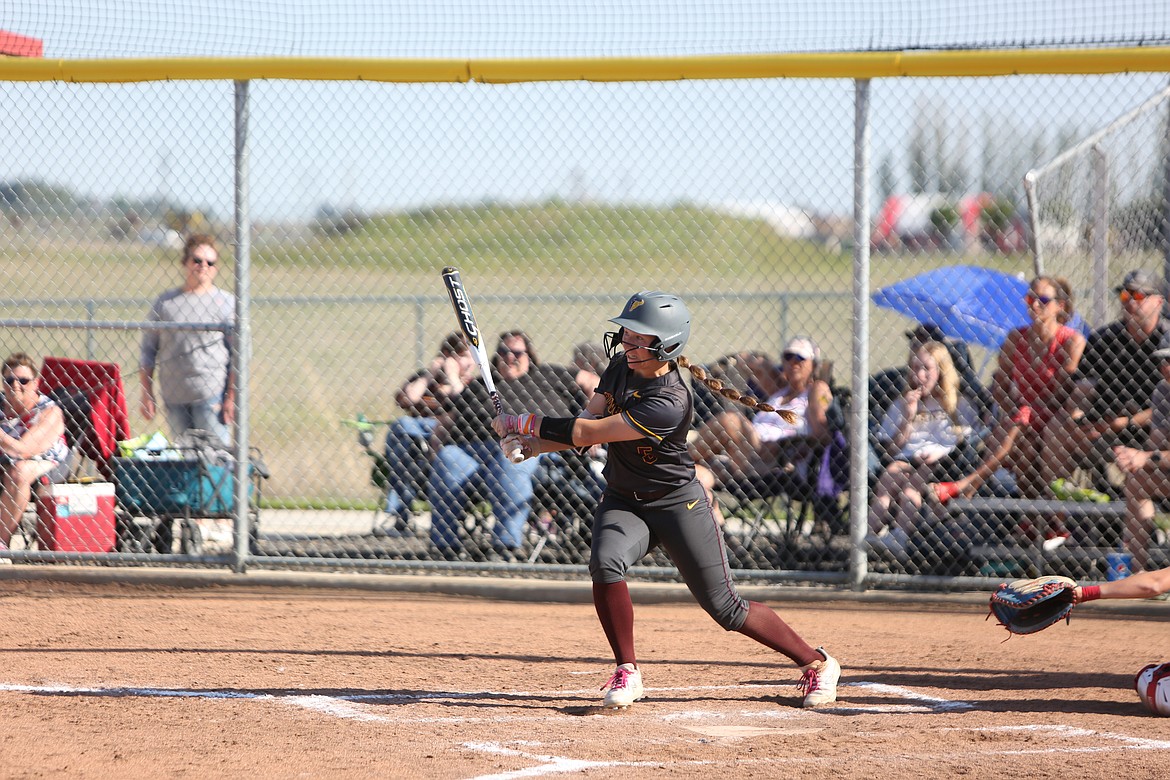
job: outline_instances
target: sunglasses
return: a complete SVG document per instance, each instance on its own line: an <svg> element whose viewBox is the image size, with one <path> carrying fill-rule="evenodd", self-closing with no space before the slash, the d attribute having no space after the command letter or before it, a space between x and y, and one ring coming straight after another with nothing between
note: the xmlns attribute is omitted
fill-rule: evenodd
<svg viewBox="0 0 1170 780"><path fill-rule="evenodd" d="M513 350L503 347L502 347L497 350L498 355L504 358L513 357L518 359L528 354L527 350Z"/></svg>
<svg viewBox="0 0 1170 780"><path fill-rule="evenodd" d="M1140 303L1147 299L1152 294L1139 291L1134 291L1123 289L1119 293L1119 298L1122 303L1128 302L1131 300L1135 302Z"/></svg>
<svg viewBox="0 0 1170 780"><path fill-rule="evenodd" d="M190 257L190 262L195 265L205 266L212 268L216 266L218 261L214 260L209 260L198 257Z"/></svg>
<svg viewBox="0 0 1170 780"><path fill-rule="evenodd" d="M1025 301L1028 306L1033 306L1038 303L1042 306L1046 306L1057 300L1055 297L1045 296L1032 293L1028 293L1025 297Z"/></svg>
<svg viewBox="0 0 1170 780"><path fill-rule="evenodd" d="M794 353L790 352L786 352L782 354L782 360L789 362L803 362L808 359L801 355Z"/></svg>
<svg viewBox="0 0 1170 780"><path fill-rule="evenodd" d="M27 386L36 380L32 377L19 377L12 375L7 375L3 377L3 382L7 385L12 386L18 384L22 386Z"/></svg>

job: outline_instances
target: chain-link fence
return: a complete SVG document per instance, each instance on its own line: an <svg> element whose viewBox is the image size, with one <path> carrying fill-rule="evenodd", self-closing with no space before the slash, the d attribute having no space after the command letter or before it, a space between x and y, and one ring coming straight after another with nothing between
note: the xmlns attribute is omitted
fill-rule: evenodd
<svg viewBox="0 0 1170 780"><path fill-rule="evenodd" d="M865 88L869 188L857 190L857 85L843 78L428 84L287 80L116 83L0 82L11 121L1 131L9 153L0 191L5 353L28 352L38 370L54 357L80 362L46 388L67 412L68 443L88 456L74 471L114 485L113 536L86 532L105 504L40 486L41 518L5 509L13 558L402 567L571 572L588 562L591 516L604 488L605 449L540 458L520 468L504 464L460 392L475 380L438 274L448 264L462 269L510 411L579 412L604 368L603 335L631 292L658 288L682 295L694 316L686 354L736 390L802 412L796 427L697 387L692 449L715 500L733 566L748 575L839 581L869 569L872 583L917 576L999 577L1038 570L1101 576L1120 547L1148 566L1165 559L1156 505L1126 512L1124 495L1163 495L1158 468L1127 479L1133 459L1110 445L1159 446L1164 421L1151 398L1160 376L1157 330L1127 344L1082 337L1102 319L1086 316L1075 288L1072 332L1054 327L1065 298L1057 280L1037 280L1022 178L1160 91L1164 73L1118 75L876 79ZM1161 184L1165 108L1150 112L1149 148L1113 210L1144 207L1154 221L1133 253L1107 267L1107 320L1158 312L1166 203ZM250 454L220 443L215 428L236 419ZM1044 270L1084 283L1086 260ZM101 408L125 405L125 426L102 427ZM1153 271L1157 290L1124 275L1135 267ZM107 453L84 439L131 441ZM1064 176L1068 202L1089 197ZM669 560L655 553L649 570L669 574ZM860 306L858 291L873 292L874 309Z"/></svg>

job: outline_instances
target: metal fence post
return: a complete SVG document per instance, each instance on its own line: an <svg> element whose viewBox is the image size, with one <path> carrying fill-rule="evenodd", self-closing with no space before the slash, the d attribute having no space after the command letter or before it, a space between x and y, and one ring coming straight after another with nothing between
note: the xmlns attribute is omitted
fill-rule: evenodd
<svg viewBox="0 0 1170 780"><path fill-rule="evenodd" d="M248 81L235 81L235 201L236 283L236 320L234 345L232 356L236 398L235 436L236 452L235 477L236 512L232 569L238 573L244 572L251 536L249 504L250 470L249 439L249 381L251 350L250 304L250 286L251 226L249 209L248 132Z"/></svg>

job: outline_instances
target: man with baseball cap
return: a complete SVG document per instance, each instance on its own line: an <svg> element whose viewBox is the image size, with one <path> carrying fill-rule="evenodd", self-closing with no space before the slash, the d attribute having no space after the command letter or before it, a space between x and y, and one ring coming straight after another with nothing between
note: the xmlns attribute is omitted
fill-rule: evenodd
<svg viewBox="0 0 1170 780"><path fill-rule="evenodd" d="M1126 504L1126 519L1123 543L1125 550L1133 556L1132 570L1136 571L1147 568L1155 513L1154 498L1170 497L1170 335L1165 335L1152 355L1158 366L1160 380L1152 393L1149 442L1143 447L1116 446L1113 451L1117 464L1125 474L1124 493Z"/></svg>
<svg viewBox="0 0 1170 780"><path fill-rule="evenodd" d="M1097 329L1090 335L1075 377L1076 383L1069 414L1053 422L1045 432L1046 457L1041 462L1046 484L1068 475L1075 467L1090 467L1103 475L1116 447L1143 449L1148 441L1152 413L1151 398L1160 377L1159 360L1154 356L1170 329L1170 323L1161 317L1165 300L1162 283L1145 270L1137 269L1127 273L1119 286L1115 288L1122 311L1122 317Z"/></svg>

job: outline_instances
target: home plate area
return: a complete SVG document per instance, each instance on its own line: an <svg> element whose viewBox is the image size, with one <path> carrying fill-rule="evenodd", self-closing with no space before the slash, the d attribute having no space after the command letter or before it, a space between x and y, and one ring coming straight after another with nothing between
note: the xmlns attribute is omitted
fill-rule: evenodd
<svg viewBox="0 0 1170 780"><path fill-rule="evenodd" d="M113 698L128 702L140 697L154 699L249 700L259 707L301 710L306 718L349 723L378 739L381 728L427 735L435 754L461 754L477 770L457 775L482 778L513 778L576 774L615 776L669 768L684 776L733 767L750 776L783 770L832 771L840 777L894 777L922 766L986 767L1008 755L1031 766L1029 757L1065 760L1077 754L1111 754L1140 750L1159 763L1167 760L1170 741L1141 735L1149 729L1135 728L1135 734L1121 734L1057 723L1040 723L1028 712L980 712L980 702L951 700L902 686L862 681L842 683L838 704L813 710L801 709L795 685L752 682L721 686L647 687L647 698L627 710L610 711L595 705L600 693L592 687L574 690L386 691L221 690L156 687L82 687L43 685L0 685L0 692L48 697ZM603 676L599 668L572 673L591 680ZM1135 727L1157 723L1158 719L1134 719ZM484 773L481 760L496 768Z"/></svg>

